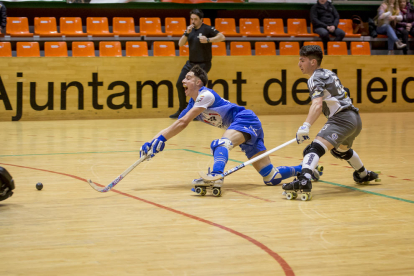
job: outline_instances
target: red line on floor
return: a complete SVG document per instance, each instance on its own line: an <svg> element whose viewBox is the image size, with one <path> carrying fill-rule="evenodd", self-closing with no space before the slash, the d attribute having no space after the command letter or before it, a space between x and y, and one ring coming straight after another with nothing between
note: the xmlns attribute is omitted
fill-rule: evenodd
<svg viewBox="0 0 414 276"><path fill-rule="evenodd" d="M287 276L293 276L295 275L292 269L289 265L283 258L266 246L258 241L242 233L227 227L210 221L196 216L179 211L169 207L164 206L160 204L131 195L114 189L110 191L120 194L152 205L175 213L210 225L214 226L243 238L248 241L257 246L267 253L278 262L283 270ZM10 166L18 167L22 168L35 170L57 174L67 176L87 183L87 180L83 178L69 174L57 172L41 169L23 166L10 164L0 163L0 164ZM102 187L104 187L102 184L94 183Z"/></svg>

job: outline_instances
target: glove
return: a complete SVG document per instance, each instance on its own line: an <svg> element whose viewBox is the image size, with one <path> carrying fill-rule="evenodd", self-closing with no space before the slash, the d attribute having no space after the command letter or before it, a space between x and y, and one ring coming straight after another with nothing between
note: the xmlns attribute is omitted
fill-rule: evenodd
<svg viewBox="0 0 414 276"><path fill-rule="evenodd" d="M150 151L151 149L151 154L146 160L150 161L149 160L153 157L156 155L155 154L163 150L164 149L166 140L164 136L160 135L158 138L154 139L150 142L146 142L140 149L140 158L147 155Z"/></svg>
<svg viewBox="0 0 414 276"><path fill-rule="evenodd" d="M310 139L309 136L309 130L311 126L312 125L306 122L298 129L298 130L296 134L296 139L298 144L300 144L304 141Z"/></svg>

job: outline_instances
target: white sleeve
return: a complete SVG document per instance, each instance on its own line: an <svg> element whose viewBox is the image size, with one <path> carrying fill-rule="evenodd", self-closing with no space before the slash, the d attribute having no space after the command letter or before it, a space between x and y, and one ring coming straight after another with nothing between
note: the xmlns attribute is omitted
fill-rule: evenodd
<svg viewBox="0 0 414 276"><path fill-rule="evenodd" d="M198 96L195 102L194 107L202 107L207 109L209 107L214 104L215 100L215 98L213 94L210 91L206 90L204 91L202 91Z"/></svg>

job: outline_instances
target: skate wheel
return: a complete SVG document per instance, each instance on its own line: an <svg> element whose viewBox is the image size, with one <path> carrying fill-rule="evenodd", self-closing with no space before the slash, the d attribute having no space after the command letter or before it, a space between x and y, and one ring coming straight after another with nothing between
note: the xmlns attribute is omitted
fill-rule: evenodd
<svg viewBox="0 0 414 276"><path fill-rule="evenodd" d="M381 182L381 180L382 179L379 178L375 179L375 182Z"/></svg>
<svg viewBox="0 0 414 276"><path fill-rule="evenodd" d="M286 193L286 197L288 200L292 200L295 199L294 194L295 193L289 192Z"/></svg>
<svg viewBox="0 0 414 276"><path fill-rule="evenodd" d="M323 172L324 168L323 166L318 166L317 169L319 172Z"/></svg>
<svg viewBox="0 0 414 276"><path fill-rule="evenodd" d="M206 189L202 189L201 193L200 194L201 196L205 196L206 194Z"/></svg>
<svg viewBox="0 0 414 276"><path fill-rule="evenodd" d="M307 201L311 199L311 196L310 195L305 193L306 194L302 194L301 196L301 200L303 201Z"/></svg>
<svg viewBox="0 0 414 276"><path fill-rule="evenodd" d="M213 188L213 192L212 190L213 195L217 197L221 196L221 189L219 188Z"/></svg>

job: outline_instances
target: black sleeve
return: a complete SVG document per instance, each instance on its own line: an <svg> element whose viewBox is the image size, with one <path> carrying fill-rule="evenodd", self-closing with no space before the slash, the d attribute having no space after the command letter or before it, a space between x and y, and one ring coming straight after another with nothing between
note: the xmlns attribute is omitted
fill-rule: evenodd
<svg viewBox="0 0 414 276"><path fill-rule="evenodd" d="M4 4L0 4L2 5L1 8L1 20L0 24L2 28L5 28L7 24L7 17L6 8Z"/></svg>
<svg viewBox="0 0 414 276"><path fill-rule="evenodd" d="M314 28L323 27L321 28L326 28L327 26L327 25L318 19L317 11L316 6L317 5L313 5L310 11L310 18Z"/></svg>
<svg viewBox="0 0 414 276"><path fill-rule="evenodd" d="M334 16L335 20L334 18L334 25L336 29L338 26L340 17L339 14L334 6L332 4L332 9Z"/></svg>
<svg viewBox="0 0 414 276"><path fill-rule="evenodd" d="M206 25L209 30L208 31L208 35L207 37L209 38L214 37L219 33L221 33L213 27L211 26Z"/></svg>

